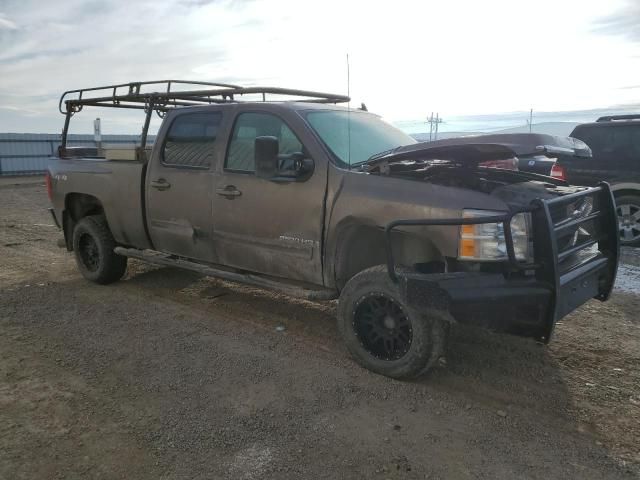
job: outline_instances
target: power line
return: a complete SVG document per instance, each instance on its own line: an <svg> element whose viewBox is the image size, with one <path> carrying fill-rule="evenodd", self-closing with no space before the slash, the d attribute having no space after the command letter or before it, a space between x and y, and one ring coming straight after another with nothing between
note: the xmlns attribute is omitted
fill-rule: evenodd
<svg viewBox="0 0 640 480"><path fill-rule="evenodd" d="M429 124L430 131L429 129L429 141L437 140L438 132L438 127L440 123L443 123L443 119L439 118L439 113L436 112L436 116L434 118L434 114L432 111L426 122Z"/></svg>

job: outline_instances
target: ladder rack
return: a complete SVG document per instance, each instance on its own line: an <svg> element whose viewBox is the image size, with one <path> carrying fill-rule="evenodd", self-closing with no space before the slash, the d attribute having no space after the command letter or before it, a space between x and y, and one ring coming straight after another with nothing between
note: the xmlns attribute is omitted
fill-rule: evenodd
<svg viewBox="0 0 640 480"><path fill-rule="evenodd" d="M302 90L271 87L243 87L233 84L177 80L160 80L158 81L136 82L72 90L63 93L59 102L59 111L63 114L80 112L83 106L96 106L116 108L148 109L152 103L154 110L163 111L174 107L205 105L217 103L238 102L240 97L247 95L259 95L261 101L268 101L267 95L275 95L287 97L286 101L292 101L320 103L343 103L349 101L349 97L342 95ZM171 90L177 85L183 87L210 87L208 88ZM152 86L153 91L144 91L146 87Z"/></svg>
<svg viewBox="0 0 640 480"><path fill-rule="evenodd" d="M167 111L174 108L222 103L239 102L239 98L245 95L258 96L258 101L276 101L326 103L343 103L351 101L349 96L302 90L271 87L244 87L232 84L182 80L157 80L155 81L135 82L87 88L65 91L60 98L58 109L65 117L60 150L61 154L66 150L66 143L71 117L85 106L144 110L146 115L141 138L141 151L144 151L151 116L154 111L163 118ZM256 101L255 97L244 101Z"/></svg>

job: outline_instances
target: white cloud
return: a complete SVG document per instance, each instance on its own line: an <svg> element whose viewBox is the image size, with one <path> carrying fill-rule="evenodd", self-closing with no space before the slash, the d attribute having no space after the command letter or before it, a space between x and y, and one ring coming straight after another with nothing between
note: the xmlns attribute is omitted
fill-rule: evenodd
<svg viewBox="0 0 640 480"><path fill-rule="evenodd" d="M6 29L7 30L14 30L18 29L18 26L4 15L4 14L0 12L0 30Z"/></svg>
<svg viewBox="0 0 640 480"><path fill-rule="evenodd" d="M627 4L623 1L549 0L514 1L508 0L353 2L330 0L312 4L295 0L247 1L141 1L117 0L52 2L31 0L7 0L12 3L2 19L21 28L0 30L0 103L41 112L37 128L58 131L63 118L56 114L57 98L63 90L94 85L160 78L184 78L256 85L261 84L346 93L346 52L351 56L351 92L355 105L364 100L370 109L392 119L422 118L434 110L444 115L489 113L518 110L560 110L593 108L636 101L637 90L620 88L637 83L640 66L640 44L628 35L606 35L593 26ZM25 131L35 128L32 119L0 111L0 131L19 128ZM91 115L83 111L88 129Z"/></svg>

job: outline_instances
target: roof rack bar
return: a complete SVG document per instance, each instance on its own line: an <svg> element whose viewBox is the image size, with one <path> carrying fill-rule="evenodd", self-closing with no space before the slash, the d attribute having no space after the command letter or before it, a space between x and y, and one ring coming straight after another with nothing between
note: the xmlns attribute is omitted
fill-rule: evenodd
<svg viewBox="0 0 640 480"><path fill-rule="evenodd" d="M221 96L226 97L236 95L242 96L252 94L258 94L262 95L263 101L267 101L265 95L268 94L301 97L298 101L303 101L318 100L341 103L349 101L349 97L342 95L301 90L272 87L241 87L234 89L204 90L200 91L172 92L169 98L196 99L198 97ZM157 97L164 97L161 93Z"/></svg>
<svg viewBox="0 0 640 480"><path fill-rule="evenodd" d="M127 98L119 97L100 97L85 99L81 101L75 100L66 100L65 103L73 106L80 105L87 105L109 107L117 107L121 105L134 104L146 104L153 98L155 105L172 105L176 106L199 105L213 103L223 103L229 100L226 100L203 97L193 97L189 95L182 96L178 95L172 95L168 97L165 93L160 94L154 94L126 97Z"/></svg>
<svg viewBox="0 0 640 480"><path fill-rule="evenodd" d="M242 87L234 90L228 90L228 92L241 95L248 94L269 94L284 95L305 97L329 99L334 99L340 103L350 101L349 97L344 95L335 94L293 89L273 87Z"/></svg>
<svg viewBox="0 0 640 480"><path fill-rule="evenodd" d="M636 120L640 119L640 114L627 114L625 115L618 115L604 116L600 117L595 121L598 122L604 122L620 120Z"/></svg>
<svg viewBox="0 0 640 480"><path fill-rule="evenodd" d="M85 102L81 105L85 106L108 107L112 108L135 109L140 109L142 110L146 108L146 102L140 102L132 104L125 104L121 103L117 104L110 103L94 102ZM202 105L201 103L185 102L175 102L173 101L163 105L158 105L154 104L153 108L156 110L166 110L172 107L180 107L197 106Z"/></svg>

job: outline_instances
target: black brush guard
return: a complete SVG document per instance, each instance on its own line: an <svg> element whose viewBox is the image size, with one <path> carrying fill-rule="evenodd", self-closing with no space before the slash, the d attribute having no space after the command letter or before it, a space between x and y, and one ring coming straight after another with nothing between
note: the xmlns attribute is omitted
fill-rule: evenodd
<svg viewBox="0 0 640 480"><path fill-rule="evenodd" d="M590 299L607 300L613 288L617 270L619 254L618 223L613 195L608 184L603 182L596 187L551 199L536 199L529 207L514 210L504 215L472 218L399 220L388 223L385 230L388 275L398 284L405 300L414 305L448 309L466 303L471 304L496 303L500 305L535 302L539 312L537 324L530 335L548 343L557 321ZM399 227L426 226L452 226L503 223L508 260L504 273L497 274L474 272L454 272L435 274L423 274L396 268L390 234ZM515 254L511 226L512 216L525 211L531 215L532 235L534 250L533 262L518 261Z"/></svg>

